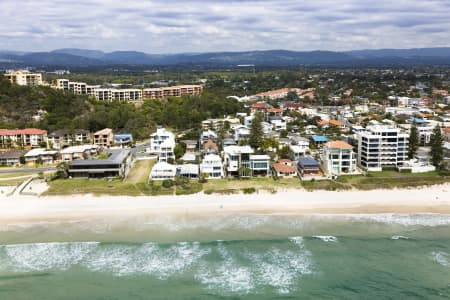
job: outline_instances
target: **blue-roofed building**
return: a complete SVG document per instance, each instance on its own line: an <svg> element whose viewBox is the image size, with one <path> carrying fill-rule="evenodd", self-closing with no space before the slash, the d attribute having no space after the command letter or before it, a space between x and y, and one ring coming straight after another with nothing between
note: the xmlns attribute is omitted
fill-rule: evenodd
<svg viewBox="0 0 450 300"><path fill-rule="evenodd" d="M411 123L416 123L418 125L422 125L427 123L427 121L423 119L417 118L410 118L409 121Z"/></svg>
<svg viewBox="0 0 450 300"><path fill-rule="evenodd" d="M322 174L320 167L320 165L318 161L311 157L300 157L298 161L297 165L299 173L300 173L301 177L314 176L321 176Z"/></svg>
<svg viewBox="0 0 450 300"><path fill-rule="evenodd" d="M311 140L312 138L313 143L318 147L319 147L328 142L328 141L327 137L320 135L312 135Z"/></svg>
<svg viewBox="0 0 450 300"><path fill-rule="evenodd" d="M114 137L114 144L120 146L129 146L132 144L133 140L132 134L115 134Z"/></svg>

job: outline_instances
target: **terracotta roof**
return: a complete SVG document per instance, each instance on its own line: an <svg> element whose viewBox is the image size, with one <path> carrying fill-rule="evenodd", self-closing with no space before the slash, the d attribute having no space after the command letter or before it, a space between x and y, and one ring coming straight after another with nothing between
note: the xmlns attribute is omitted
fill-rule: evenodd
<svg viewBox="0 0 450 300"><path fill-rule="evenodd" d="M279 163L276 163L272 164L273 169L278 173L288 173L297 172L297 170L296 166L291 166Z"/></svg>
<svg viewBox="0 0 450 300"><path fill-rule="evenodd" d="M11 135L24 135L22 134L29 135L42 135L48 133L46 132L48 131L35 128L27 128L23 129L0 129L0 135L6 136Z"/></svg>
<svg viewBox="0 0 450 300"><path fill-rule="evenodd" d="M337 120L330 120L329 123L330 125L337 126L343 126L343 123Z"/></svg>
<svg viewBox="0 0 450 300"><path fill-rule="evenodd" d="M326 144L326 147L334 149L353 149L353 147L347 143L343 141L331 141Z"/></svg>
<svg viewBox="0 0 450 300"><path fill-rule="evenodd" d="M276 162L281 163L292 163L292 160L288 159L280 159Z"/></svg>
<svg viewBox="0 0 450 300"><path fill-rule="evenodd" d="M271 107L267 104L268 103L263 102L259 102L254 104L250 107L253 109L267 109Z"/></svg>
<svg viewBox="0 0 450 300"><path fill-rule="evenodd" d="M328 125L330 123L326 120L321 120L316 123L320 126Z"/></svg>
<svg viewBox="0 0 450 300"><path fill-rule="evenodd" d="M442 132L449 133L450 133L450 127L449 128L445 128L441 129L444 131Z"/></svg>
<svg viewBox="0 0 450 300"><path fill-rule="evenodd" d="M266 112L273 113L281 113L282 111L282 109L276 108L271 108L266 110L268 111Z"/></svg>

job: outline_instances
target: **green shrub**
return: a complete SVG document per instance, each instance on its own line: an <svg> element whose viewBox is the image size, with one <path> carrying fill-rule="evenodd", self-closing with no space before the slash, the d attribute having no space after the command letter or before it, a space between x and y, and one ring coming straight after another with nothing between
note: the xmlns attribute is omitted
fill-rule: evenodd
<svg viewBox="0 0 450 300"><path fill-rule="evenodd" d="M174 184L173 180L169 179L165 179L164 181L163 179L162 186L165 188L171 188Z"/></svg>
<svg viewBox="0 0 450 300"><path fill-rule="evenodd" d="M252 187L248 188L243 188L242 190L244 194L251 194L256 192L256 189Z"/></svg>

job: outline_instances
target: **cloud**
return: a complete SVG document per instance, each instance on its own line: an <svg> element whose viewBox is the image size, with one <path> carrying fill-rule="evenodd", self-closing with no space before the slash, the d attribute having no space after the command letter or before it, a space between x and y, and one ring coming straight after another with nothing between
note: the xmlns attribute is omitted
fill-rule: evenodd
<svg viewBox="0 0 450 300"><path fill-rule="evenodd" d="M75 47L98 49L107 51L120 50L136 50L154 53L229 51L275 49L302 50L336 50L449 46L450 26L450 2L446 0L380 0L376 1L344 0L299 1L295 0L151 0L80 0L76 1L54 0L0 0L0 20L9 26L0 26L0 45L16 50L33 51L51 50L56 48Z"/></svg>

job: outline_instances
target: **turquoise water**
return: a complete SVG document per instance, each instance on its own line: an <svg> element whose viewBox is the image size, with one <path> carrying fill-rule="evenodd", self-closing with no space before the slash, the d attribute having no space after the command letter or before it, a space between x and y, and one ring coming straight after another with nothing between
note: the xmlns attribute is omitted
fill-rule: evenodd
<svg viewBox="0 0 450 300"><path fill-rule="evenodd" d="M436 215L394 215L326 216L304 216L227 216L211 219L131 219L97 220L93 222L22 224L0 228L0 299L299 299L450 299L450 216Z"/></svg>

